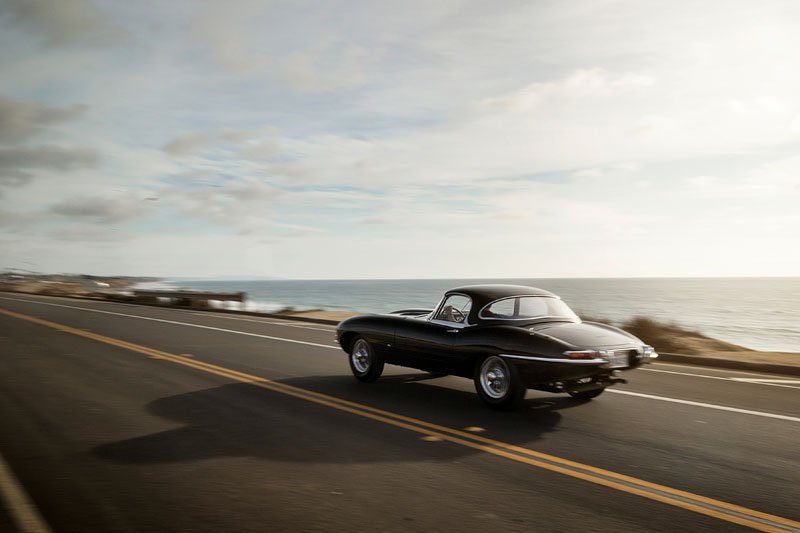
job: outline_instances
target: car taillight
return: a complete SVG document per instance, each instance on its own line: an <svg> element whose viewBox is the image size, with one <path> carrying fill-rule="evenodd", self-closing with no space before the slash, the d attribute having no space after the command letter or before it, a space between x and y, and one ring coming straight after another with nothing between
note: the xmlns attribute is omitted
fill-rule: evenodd
<svg viewBox="0 0 800 533"><path fill-rule="evenodd" d="M570 359L593 359L600 358L601 354L595 350L581 350L579 351L567 351L563 352L563 355Z"/></svg>
<svg viewBox="0 0 800 533"><path fill-rule="evenodd" d="M658 354L655 351L653 347L648 345L644 345L642 349L642 353L645 358L649 359L653 359L658 358Z"/></svg>

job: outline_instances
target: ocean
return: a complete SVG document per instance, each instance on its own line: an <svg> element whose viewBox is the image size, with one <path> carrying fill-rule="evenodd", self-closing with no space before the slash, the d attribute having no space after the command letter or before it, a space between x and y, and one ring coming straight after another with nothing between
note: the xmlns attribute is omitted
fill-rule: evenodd
<svg viewBox="0 0 800 533"><path fill-rule="evenodd" d="M338 280L285 280L225 281L166 279L159 286L221 292L246 292L248 296L247 309L269 312L288 307L299 309L317 308L366 312L386 312L406 308L430 308L436 304L444 290L462 285L482 283L509 283L539 287L557 294L579 314L619 322L635 316L643 316L695 330L710 336L754 349L768 351L800 352L800 278L665 278L585 279L560 279Z"/></svg>

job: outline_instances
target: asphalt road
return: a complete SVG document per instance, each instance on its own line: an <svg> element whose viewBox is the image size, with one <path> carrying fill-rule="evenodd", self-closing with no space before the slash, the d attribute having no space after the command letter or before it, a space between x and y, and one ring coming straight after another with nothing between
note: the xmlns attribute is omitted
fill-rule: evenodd
<svg viewBox="0 0 800 533"><path fill-rule="evenodd" d="M0 530L10 530L27 516L29 530L80 531L671 531L800 530L800 379L658 363L626 374L630 381L588 403L564 396L529 391L523 409L507 414L483 408L470 381L390 367L377 384L360 384L351 377L344 353L334 344L333 326L107 303L0 293L0 444L6 475L0 468Z"/></svg>

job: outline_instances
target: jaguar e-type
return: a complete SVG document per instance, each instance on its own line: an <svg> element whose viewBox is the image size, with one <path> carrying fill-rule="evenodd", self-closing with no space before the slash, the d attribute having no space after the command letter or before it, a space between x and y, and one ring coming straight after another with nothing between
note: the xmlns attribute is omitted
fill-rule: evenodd
<svg viewBox="0 0 800 533"><path fill-rule="evenodd" d="M522 400L527 389L567 393L579 399L591 399L602 393L607 386L626 381L619 376L620 371L633 369L658 357L653 348L627 332L606 324L582 321L557 295L542 289L513 285L472 285L448 290L435 309L406 309L387 314L360 315L340 322L337 328L337 341L347 354L351 371L360 382L372 382L379 379L386 363L432 372L472 378L479 396L490 408L511 409Z"/></svg>

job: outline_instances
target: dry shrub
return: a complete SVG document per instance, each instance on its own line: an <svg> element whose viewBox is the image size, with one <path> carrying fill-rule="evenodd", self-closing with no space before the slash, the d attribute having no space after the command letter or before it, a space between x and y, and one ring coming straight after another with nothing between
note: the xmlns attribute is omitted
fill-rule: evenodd
<svg viewBox="0 0 800 533"><path fill-rule="evenodd" d="M623 328L654 347L658 352L694 355L708 355L720 352L747 352L752 351L747 348L721 340L709 337L697 331L684 328L673 323L666 324L644 317L634 317L622 326Z"/></svg>
<svg viewBox="0 0 800 533"><path fill-rule="evenodd" d="M709 337L699 332L685 328L674 323L662 323L647 317L637 316L620 324L613 324L611 320L594 317L582 317L584 321L589 321L615 325L639 338L646 343L653 346L657 352L693 355L707 355L719 352L734 352L749 351L747 348Z"/></svg>

